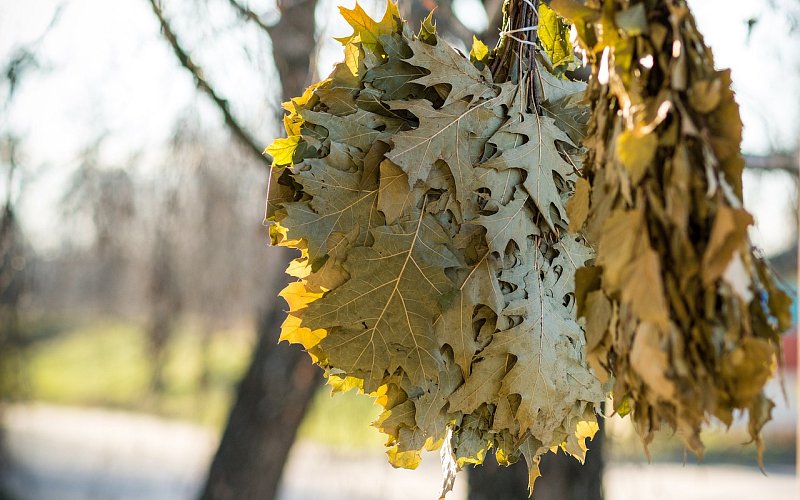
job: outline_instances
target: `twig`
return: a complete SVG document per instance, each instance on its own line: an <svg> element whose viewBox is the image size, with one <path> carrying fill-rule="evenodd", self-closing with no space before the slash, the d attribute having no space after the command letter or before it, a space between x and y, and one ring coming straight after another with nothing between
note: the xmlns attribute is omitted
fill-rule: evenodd
<svg viewBox="0 0 800 500"><path fill-rule="evenodd" d="M245 19L255 24L263 31L267 34L269 34L269 26L262 20L260 16L253 11L247 6L242 4L237 0L229 0L229 3L238 14Z"/></svg>
<svg viewBox="0 0 800 500"><path fill-rule="evenodd" d="M504 81L512 79L511 70L515 68L517 72L516 78L517 82L523 90L527 107L533 109L535 113L541 114L541 99L540 92L535 83L537 79L537 66L535 61L536 43L536 31L538 24L538 8L539 0L506 0L504 6L505 14L495 57L490 66L491 71L496 81Z"/></svg>
<svg viewBox="0 0 800 500"><path fill-rule="evenodd" d="M171 46L175 55L183 67L191 73L199 90L207 95L216 105L224 116L225 122L231 131L252 154L259 159L260 163L265 166L271 163L271 158L261 152L264 151L243 127L239 123L230 110L227 100L221 97L204 77L202 68L195 64L187 52L180 43L170 24L165 17L158 0L149 0L153 10L160 24L162 33Z"/></svg>
<svg viewBox="0 0 800 500"><path fill-rule="evenodd" d="M765 156L755 155L744 155L746 168L759 171L784 171L796 176L798 173L798 165L800 165L800 156L796 153L792 154L786 153L778 153Z"/></svg>

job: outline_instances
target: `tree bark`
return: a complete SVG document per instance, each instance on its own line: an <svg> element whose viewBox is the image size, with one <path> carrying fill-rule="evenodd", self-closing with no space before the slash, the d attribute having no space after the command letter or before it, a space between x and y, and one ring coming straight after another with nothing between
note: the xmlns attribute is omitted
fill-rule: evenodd
<svg viewBox="0 0 800 500"><path fill-rule="evenodd" d="M218 449L213 460L200 498L204 500L252 499L271 500L276 497L282 472L298 428L312 398L322 381L319 371L298 346L278 345L280 326L285 316L283 302L276 296L286 283L286 276L280 271L275 282L268 286L257 329L257 344L248 369L237 390L237 395ZM280 4L281 18L278 24L267 29L273 41L273 53L280 75L284 100L301 95L311 76L315 44L314 35L314 13L317 0L301 0ZM282 271L288 262L288 252L279 252L275 249L272 253L277 265Z"/></svg>
<svg viewBox="0 0 800 500"><path fill-rule="evenodd" d="M300 423L321 379L319 371L307 358L306 354L296 346L278 345L279 327L284 315L280 308L270 304L268 309L261 315L258 326L259 339L249 368L238 389L236 401L231 412L218 450L214 458L201 498L217 500L259 499L270 500L275 498L283 469Z"/></svg>

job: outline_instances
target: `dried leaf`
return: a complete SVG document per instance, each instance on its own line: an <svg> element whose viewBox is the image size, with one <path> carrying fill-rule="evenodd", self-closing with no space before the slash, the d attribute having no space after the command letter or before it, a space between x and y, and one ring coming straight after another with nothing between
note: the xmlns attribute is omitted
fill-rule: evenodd
<svg viewBox="0 0 800 500"><path fill-rule="evenodd" d="M278 154L267 214L274 242L302 250L287 272L298 279L283 292L290 309L281 338L304 346L337 392L354 388L372 395L384 410L375 425L386 434L389 462L396 467L416 468L421 460L420 450L444 447L448 478L467 463L480 464L491 448L503 464L525 457L533 487L541 454L561 448L583 461L586 440L597 427L594 412L606 394L588 367L582 330L576 320L575 275L594 256L581 237L568 235L565 201L574 188L580 166L571 137L581 137L586 109L578 96L585 86L555 77L542 65L539 72L546 95L547 118L526 112L518 84L493 82L486 63L493 56L477 41L470 61L437 36L431 17L425 20L417 37L399 18L393 3L379 23L368 18L360 7L342 11L355 32L342 40L345 58L327 79L286 105L285 129L294 140L279 140L270 147Z"/></svg>

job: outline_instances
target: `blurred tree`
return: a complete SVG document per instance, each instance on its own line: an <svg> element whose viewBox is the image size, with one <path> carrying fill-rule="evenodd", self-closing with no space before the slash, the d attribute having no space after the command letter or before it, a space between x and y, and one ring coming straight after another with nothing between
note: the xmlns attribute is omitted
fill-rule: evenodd
<svg viewBox="0 0 800 500"><path fill-rule="evenodd" d="M285 277L281 276L266 288L257 326L257 343L249 368L239 385L236 398L218 450L211 465L201 498L214 499L256 498L270 499L275 497L283 467L306 409L321 380L315 368L309 363L300 349L276 346L284 313L276 294L285 284ZM311 56L314 52L315 42L308 20L314 20L316 0L303 0L279 5L281 16L277 24L268 28L246 4L230 0L230 5L249 22L254 22L271 37L282 41L273 45L273 53L280 72L284 99L301 94L310 77ZM151 7L159 22L161 30L181 65L193 75L197 88L215 103L233 134L253 156L254 162L266 165L261 153L262 149L233 115L227 103L204 77L202 70L183 47L157 0L150 0ZM284 268L289 256L284 252L281 259Z"/></svg>
<svg viewBox="0 0 800 500"><path fill-rule="evenodd" d="M70 178L68 187L60 206L76 226L79 235L83 230L84 243L90 246L84 249L91 257L92 265L81 277L81 291L103 310L108 312L117 311L125 295L125 284L129 282L128 256L130 252L130 231L136 216L135 190L130 170L110 167L101 163L100 152L103 142L102 137L82 151L79 165Z"/></svg>
<svg viewBox="0 0 800 500"><path fill-rule="evenodd" d="M172 242L164 229L157 227L155 237L150 266L148 292L147 296L150 310L147 332L149 353L148 359L151 366L151 377L150 382L152 393L161 394L165 388L163 370L166 359L166 349L182 309L182 298L175 270L175 258Z"/></svg>
<svg viewBox="0 0 800 500"><path fill-rule="evenodd" d="M19 321L20 309L24 295L29 287L29 274L28 263L30 259L30 248L26 241L16 214L14 191L12 187L18 170L17 147L19 142L13 137L6 137L2 142L0 160L7 168L6 198L0 208L0 401L4 401L14 396L20 386L20 367L23 362L22 352L23 342Z"/></svg>
<svg viewBox="0 0 800 500"><path fill-rule="evenodd" d="M21 387L24 342L20 322L20 310L31 285L31 264L33 252L26 239L17 215L17 206L26 185L21 166L21 138L3 126L0 130L0 170L4 183L0 192L4 194L0 211L0 407L15 396ZM37 52L43 40L58 20L62 11L59 7L54 14L44 32L29 44L18 46L9 59L3 63L0 79L0 91L3 97L2 110L5 114L12 105L17 91L22 81L30 72L39 68ZM7 471L7 461L2 426L0 426L0 477ZM0 490L0 498L6 495ZM5 125L1 120L0 125Z"/></svg>

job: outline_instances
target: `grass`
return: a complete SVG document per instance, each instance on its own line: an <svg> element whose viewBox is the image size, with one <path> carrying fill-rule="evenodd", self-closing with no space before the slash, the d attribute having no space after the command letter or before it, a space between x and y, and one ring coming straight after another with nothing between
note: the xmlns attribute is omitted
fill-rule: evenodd
<svg viewBox="0 0 800 500"><path fill-rule="evenodd" d="M86 322L60 320L61 330L46 322L36 325L29 337L34 339L27 349L23 381L25 398L67 405L98 406L153 413L168 417L188 420L220 428L224 425L237 382L249 363L253 340L252 334L245 330L218 332L207 352L209 374L207 387L203 389L200 384L203 362L202 342L196 330L187 324L180 328L168 346L164 372L165 386L162 394L154 395L150 387L150 366L144 329L135 324L109 319ZM329 388L323 387L313 400L299 431L299 437L338 447L353 448L381 448L384 438L370 423L377 418L379 409L369 397L352 392L331 397ZM704 433L707 462L757 463L754 445L741 446L747 439L745 434L712 430ZM646 461L638 436L624 426L609 424L607 451L610 461ZM684 453L678 437L662 431L649 448L655 461L683 461ZM794 463L794 436L785 439L769 439L764 459L768 465Z"/></svg>
<svg viewBox="0 0 800 500"><path fill-rule="evenodd" d="M365 395L351 391L347 393L331 396L329 388L323 387L316 395L298 432L300 437L341 448L381 448L385 440L384 436L375 428L370 425L377 417L379 413L379 406L373 403L373 399Z"/></svg>
<svg viewBox="0 0 800 500"><path fill-rule="evenodd" d="M242 332L224 332L214 337L208 351L209 384L202 390L200 383L203 362L202 343L196 332L186 327L179 329L167 348L164 370L164 391L155 395L151 389L151 364L149 360L145 331L139 325L111 320L101 320L70 325L62 332L49 335L31 344L26 352L26 367L23 379L22 396L28 399L68 405L97 406L149 412L169 417L186 419L219 427L224 422L235 385L249 360L252 339Z"/></svg>
<svg viewBox="0 0 800 500"><path fill-rule="evenodd" d="M204 390L200 383L203 361L202 343L197 331L188 324L180 327L168 345L163 373L165 386L161 394L152 394L150 380L151 366L148 358L146 333L140 325L113 319L96 319L89 321L77 321L58 318L61 327L54 326L52 321L39 321L30 325L26 337L32 339L26 351L21 395L23 399L75 406L95 406L150 413L221 428L224 424L238 382L249 363L253 341L252 333L245 331L217 332L207 351L208 373L208 386ZM383 442L381 434L369 424L378 416L378 409L369 397L352 392L331 397L329 388L323 387L315 397L299 430L299 437L334 446L351 448L380 447Z"/></svg>

